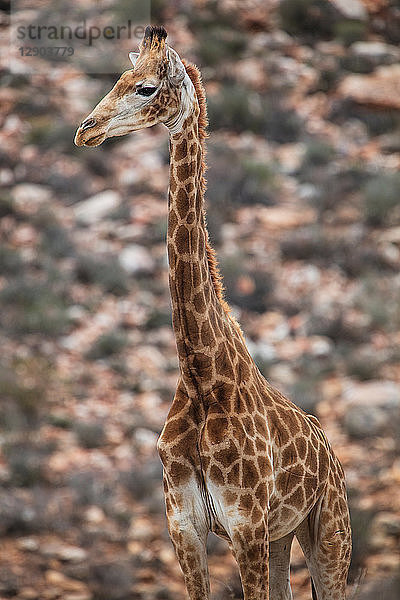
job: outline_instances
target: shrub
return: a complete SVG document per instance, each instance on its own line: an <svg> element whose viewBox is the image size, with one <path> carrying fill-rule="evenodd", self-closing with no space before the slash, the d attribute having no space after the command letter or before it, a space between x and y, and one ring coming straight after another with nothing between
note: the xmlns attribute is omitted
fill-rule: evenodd
<svg viewBox="0 0 400 600"><path fill-rule="evenodd" d="M101 423L77 423L75 427L75 432L77 436L79 444L84 447L90 449L99 447L104 445L106 437L104 428Z"/></svg>
<svg viewBox="0 0 400 600"><path fill-rule="evenodd" d="M121 266L116 258L108 256L100 259L87 255L82 255L78 257L76 267L76 276L79 281L86 284L98 284L106 291L119 296L129 293L129 280L126 272Z"/></svg>
<svg viewBox="0 0 400 600"><path fill-rule="evenodd" d="M370 274L361 281L360 287L355 299L355 306L369 316L370 320L370 328L392 331L400 325L400 291L399 284L396 278L391 278L376 272L376 274Z"/></svg>
<svg viewBox="0 0 400 600"><path fill-rule="evenodd" d="M280 99L264 96L254 91L250 92L248 88L231 82L226 82L221 88L218 94L209 97L208 102L210 129L228 129L238 132L249 131L264 135L270 140L280 143L294 142L298 139L301 129L301 120L295 111L284 108L280 105Z"/></svg>
<svg viewBox="0 0 400 600"><path fill-rule="evenodd" d="M302 378L295 382L291 387L289 391L289 396L292 401L306 412L312 414L316 415L316 407L321 398L321 394L319 386L319 380L317 376L316 378Z"/></svg>
<svg viewBox="0 0 400 600"><path fill-rule="evenodd" d="M266 311L271 304L271 297L273 289L273 284L272 275L268 273L247 267L243 256L237 254L228 257L224 257L221 262L221 269L226 287L226 297L228 302L243 309L261 313Z"/></svg>
<svg viewBox="0 0 400 600"><path fill-rule="evenodd" d="M36 333L49 336L57 336L65 332L69 319L66 311L67 305L65 293L53 280L41 281L28 277L18 277L0 292L0 299L4 307L2 318L3 325L14 332L25 333Z"/></svg>
<svg viewBox="0 0 400 600"><path fill-rule="evenodd" d="M201 11L191 11L189 17L190 27L195 33L195 38L197 42L196 52L203 66L216 67L222 63L228 61L237 60L246 48L247 36L239 26L239 17L236 10L227 10L221 8L221 3L215 0L208 0L202 7Z"/></svg>
<svg viewBox="0 0 400 600"><path fill-rule="evenodd" d="M93 505L106 509L115 502L116 482L114 478L106 479L99 473L94 471L82 470L71 474L68 478L68 486L74 490L77 496L77 503L84 506Z"/></svg>
<svg viewBox="0 0 400 600"><path fill-rule="evenodd" d="M14 214L14 210L13 203L9 195L3 192L1 196L0 197L0 218L2 218L6 216ZM3 156L1 156L1 159L3 159Z"/></svg>
<svg viewBox="0 0 400 600"><path fill-rule="evenodd" d="M134 582L132 575L132 564L123 557L119 557L111 562L107 561L90 565L90 587L93 594L93 600L129 600L132 596L132 586Z"/></svg>
<svg viewBox="0 0 400 600"><path fill-rule="evenodd" d="M23 261L18 251L11 248L4 244L0 244L0 275L15 275L22 271L23 265Z"/></svg>
<svg viewBox="0 0 400 600"><path fill-rule="evenodd" d="M313 140L308 143L301 167L301 171L314 167L325 166L334 158L335 154L335 149L331 146L323 141L317 140Z"/></svg>
<svg viewBox="0 0 400 600"><path fill-rule="evenodd" d="M99 336L92 346L90 350L87 352L86 357L92 360L104 359L119 353L125 348L128 342L126 335L118 329Z"/></svg>
<svg viewBox="0 0 400 600"><path fill-rule="evenodd" d="M40 423L41 416L47 403L47 385L50 367L47 363L36 358L18 361L11 365L0 364L0 425L5 431L24 430L31 430L36 428Z"/></svg>
<svg viewBox="0 0 400 600"><path fill-rule="evenodd" d="M283 258L287 259L304 260L309 261L313 259L319 262L332 256L332 249L328 241L324 236L322 231L314 227L307 227L296 230L285 236L281 242L280 247Z"/></svg>
<svg viewBox="0 0 400 600"><path fill-rule="evenodd" d="M335 12L333 7L327 2L323 0L282 0L279 5L278 12L281 23L281 27L291 35L301 35L313 38L328 38L332 36L334 31L334 18Z"/></svg>
<svg viewBox="0 0 400 600"><path fill-rule="evenodd" d="M45 459L53 450L52 446L40 445L28 441L6 444L4 449L10 473L10 481L13 486L24 487L30 487L45 481L45 476L44 463Z"/></svg>
<svg viewBox="0 0 400 600"><path fill-rule="evenodd" d="M66 229L56 223L49 224L42 230L42 249L45 254L55 258L63 258L71 256L74 254L74 247L68 234Z"/></svg>
<svg viewBox="0 0 400 600"><path fill-rule="evenodd" d="M371 536L371 523L374 515L374 511L360 509L352 498L350 493L349 503L350 509L350 517L352 529L352 537L353 543L352 552L352 556L349 574L349 580L354 581L359 575L369 551Z"/></svg>
<svg viewBox="0 0 400 600"><path fill-rule="evenodd" d="M334 29L335 36L347 46L349 46L353 43L357 41L361 40L365 38L367 32L367 28L365 23L358 20L349 19L340 21L335 24Z"/></svg>
<svg viewBox="0 0 400 600"><path fill-rule="evenodd" d="M365 186L363 190L364 194L364 215L367 222L373 225L381 225L393 223L392 219L394 215L394 209L400 209L400 174L396 173L388 174L381 174L369 181ZM400 218L398 213L396 221Z"/></svg>
<svg viewBox="0 0 400 600"><path fill-rule="evenodd" d="M46 114L30 118L31 126L26 135L26 143L36 145L43 149L54 148L67 151L71 149L71 143L74 133L74 126L67 123L60 117L49 116L47 109Z"/></svg>

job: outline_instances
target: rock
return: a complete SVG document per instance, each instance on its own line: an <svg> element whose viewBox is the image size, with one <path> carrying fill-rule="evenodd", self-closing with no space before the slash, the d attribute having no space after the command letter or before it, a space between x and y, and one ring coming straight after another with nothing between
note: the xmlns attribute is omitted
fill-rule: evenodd
<svg viewBox="0 0 400 600"><path fill-rule="evenodd" d="M388 228L383 231L379 236L379 240L385 242L391 242L389 243L400 245L400 226L396 226L394 227Z"/></svg>
<svg viewBox="0 0 400 600"><path fill-rule="evenodd" d="M95 524L101 523L105 519L105 515L103 510L99 507L95 505L92 505L87 508L85 512L85 517L86 521Z"/></svg>
<svg viewBox="0 0 400 600"><path fill-rule="evenodd" d="M77 205L74 209L75 216L78 222L86 225L90 225L95 223L106 217L109 213L117 208L121 202L121 198L120 194L112 190L105 190L85 200Z"/></svg>
<svg viewBox="0 0 400 600"><path fill-rule="evenodd" d="M386 410L394 410L400 407L400 388L398 384L392 381L386 380L376 380L370 382L354 384L350 385L345 392L344 397L347 402L351 405L374 405Z"/></svg>
<svg viewBox="0 0 400 600"><path fill-rule="evenodd" d="M148 429L143 428L139 427L135 431L133 435L135 443L143 450L153 450L156 446L158 435L154 432Z"/></svg>
<svg viewBox="0 0 400 600"><path fill-rule="evenodd" d="M153 534L153 528L149 519L145 517L139 518L132 518L128 534L130 540L138 541L143 542L148 542Z"/></svg>
<svg viewBox="0 0 400 600"><path fill-rule="evenodd" d="M51 197L51 191L46 186L29 183L23 183L15 186L12 190L12 196L15 208L19 211L27 215L32 215L36 213L38 209L49 201Z"/></svg>
<svg viewBox="0 0 400 600"><path fill-rule="evenodd" d="M387 420L383 411L376 407L359 406L361 407L353 407L349 409L345 416L344 423L348 434L352 437L360 439L376 436L382 431L387 423Z"/></svg>
<svg viewBox="0 0 400 600"><path fill-rule="evenodd" d="M66 576L62 573L58 571L52 570L48 570L45 574L46 581L51 585L59 588L65 591L80 593L87 593L87 588L86 584L78 580L73 579Z"/></svg>
<svg viewBox="0 0 400 600"><path fill-rule="evenodd" d="M387 62L396 61L400 59L400 49L395 46L378 41L360 41L352 44L350 50L356 56L368 59L375 64L381 64Z"/></svg>
<svg viewBox="0 0 400 600"><path fill-rule="evenodd" d="M87 559L87 552L83 549L78 547L62 544L58 542L49 542L49 543L42 545L40 549L41 554L46 556L58 558L58 559L69 562L78 562L83 561Z"/></svg>
<svg viewBox="0 0 400 600"><path fill-rule="evenodd" d="M267 76L262 64L258 59L252 58L246 58L236 63L235 69L238 80L240 80L243 85L248 85L254 89L264 89L267 85Z"/></svg>
<svg viewBox="0 0 400 600"><path fill-rule="evenodd" d="M398 385L393 382L382 380L356 384L350 386L344 393L344 399L347 404L347 408L344 419L344 425L349 435L356 438L360 438L375 436L381 434L383 431L397 426L399 421L400 399L400 389Z"/></svg>
<svg viewBox="0 0 400 600"><path fill-rule="evenodd" d="M363 21L367 19L367 12L363 4L360 0L330 0L333 5L334 5L341 15L347 19L358 20Z"/></svg>
<svg viewBox="0 0 400 600"><path fill-rule="evenodd" d="M18 597L19 599L28 600L35 600L39 598L39 594L34 588L30 587L25 587L18 591Z"/></svg>
<svg viewBox="0 0 400 600"><path fill-rule="evenodd" d="M400 517L390 512L379 512L375 517L371 525L371 547L375 550L381 550L387 548L390 542L393 547L396 543L396 538L400 536Z"/></svg>
<svg viewBox="0 0 400 600"><path fill-rule="evenodd" d="M120 265L129 273L134 274L141 272L152 272L154 268L154 260L148 251L142 246L135 244L131 244L123 249L120 253L119 258Z"/></svg>
<svg viewBox="0 0 400 600"><path fill-rule="evenodd" d="M38 550L39 549L39 545L36 539L35 539L31 537L25 537L27 538L22 538L17 541L17 547L24 551L34 552Z"/></svg>
<svg viewBox="0 0 400 600"><path fill-rule="evenodd" d="M390 154L393 153L400 153L400 135L399 131L380 136L380 143L382 152Z"/></svg>
<svg viewBox="0 0 400 600"><path fill-rule="evenodd" d="M309 352L314 356L321 357L329 356L332 352L334 348L333 342L329 338L325 336L311 336L309 340L310 344Z"/></svg>
<svg viewBox="0 0 400 600"><path fill-rule="evenodd" d="M379 108L400 109L400 64L395 64L378 68L375 72L369 75L351 75L345 78L338 87L338 92L341 96L349 98L360 104L375 106Z"/></svg>
<svg viewBox="0 0 400 600"><path fill-rule="evenodd" d="M254 343L247 339L247 345L249 350L251 354L255 359L257 363L267 364L273 362L276 358L276 351L273 345L265 341Z"/></svg>

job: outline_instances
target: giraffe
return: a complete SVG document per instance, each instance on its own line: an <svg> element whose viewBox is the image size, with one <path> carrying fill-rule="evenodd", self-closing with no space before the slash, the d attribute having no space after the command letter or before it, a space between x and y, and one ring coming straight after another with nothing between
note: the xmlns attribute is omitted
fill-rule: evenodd
<svg viewBox="0 0 400 600"><path fill-rule="evenodd" d="M123 73L115 85L79 126L74 140L78 146L97 146L109 137L121 135L162 122L169 129L170 153L167 244L172 317L180 369L176 392L158 443L158 450L162 463L168 529L181 567L190 600L209 600L210 589L206 549L207 534L211 531L227 540L238 565L245 600L288 600L292 598L289 577L291 544L295 535L303 550L311 576L313 598L319 600L344 600L351 552L351 533L343 470L316 418L305 413L277 390L262 376L248 352L242 332L224 299L223 288L214 252L209 243L204 210L205 182L204 144L207 124L205 93L197 67L182 60L166 41L167 33L163 27L148 26L138 52L129 54L134 68Z"/></svg>

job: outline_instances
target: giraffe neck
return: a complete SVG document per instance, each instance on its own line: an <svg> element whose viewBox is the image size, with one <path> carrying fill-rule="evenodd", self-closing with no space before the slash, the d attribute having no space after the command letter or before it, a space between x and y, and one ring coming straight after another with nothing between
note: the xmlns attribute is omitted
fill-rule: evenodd
<svg viewBox="0 0 400 600"><path fill-rule="evenodd" d="M187 386L197 392L212 385L212 373L209 368L226 340L227 330L231 325L217 288L216 273L210 263L211 251L208 247L208 235L205 223L203 202L205 184L204 180L203 147L202 135L199 129L200 108L195 96L190 114L185 118L179 131L173 132L170 138L170 177L168 227L167 237L169 268L169 280L172 303L173 321L181 373Z"/></svg>

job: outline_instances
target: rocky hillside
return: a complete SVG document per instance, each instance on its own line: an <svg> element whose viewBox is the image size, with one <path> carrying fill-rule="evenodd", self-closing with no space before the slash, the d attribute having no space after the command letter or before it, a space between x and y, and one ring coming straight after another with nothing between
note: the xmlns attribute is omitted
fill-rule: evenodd
<svg viewBox="0 0 400 600"><path fill-rule="evenodd" d="M250 350L264 375L307 411L319 416L346 470L354 533L354 553L350 579L361 600L399 598L400 589L400 174L400 6L396 0L283 0L158 2L152 2L152 21L165 24L173 47L201 67L207 91L210 122L208 148L208 224L225 279L226 295L243 328ZM168 135L161 126L104 143L99 149L81 149L72 145L75 127L111 86L118 75L88 75L66 61L30 75L5 68L1 71L0 164L0 345L0 597L22 600L167 600L183 596L183 581L166 531L157 440L174 392L178 371L170 315L165 244L168 173ZM240 599L241 591L236 568L224 542L210 536L209 547L213 591L215 600ZM298 547L293 552L292 584L297 600L310 598L309 577ZM7 2L1 2L0 25L5 32L9 22ZM129 12L125 0L108 2L111 11Z"/></svg>

